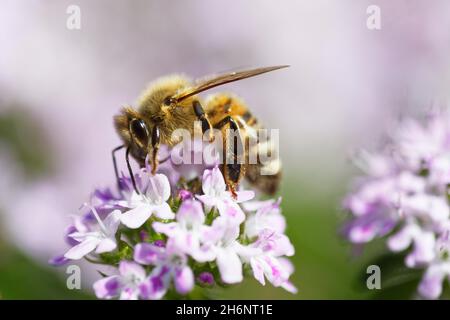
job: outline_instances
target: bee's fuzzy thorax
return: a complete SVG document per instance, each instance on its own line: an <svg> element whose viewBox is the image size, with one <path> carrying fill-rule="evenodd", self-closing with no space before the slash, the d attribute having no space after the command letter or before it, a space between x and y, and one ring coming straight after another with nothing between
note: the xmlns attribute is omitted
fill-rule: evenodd
<svg viewBox="0 0 450 320"><path fill-rule="evenodd" d="M166 97L172 96L190 85L191 81L188 77L180 74L176 74L162 77L150 83L147 87L141 94L137 102L138 108L143 115L147 115L151 116L150 112L155 112L160 111L160 107Z"/></svg>

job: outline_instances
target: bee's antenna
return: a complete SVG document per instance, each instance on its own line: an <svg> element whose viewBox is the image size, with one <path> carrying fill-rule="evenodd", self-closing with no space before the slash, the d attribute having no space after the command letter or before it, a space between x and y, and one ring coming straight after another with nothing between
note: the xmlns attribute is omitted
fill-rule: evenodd
<svg viewBox="0 0 450 320"><path fill-rule="evenodd" d="M132 170L132 168L129 161L129 156L130 148L129 146L126 150L126 161L128 169L133 186L134 189L137 194L140 194L139 190L137 188L135 179L134 174Z"/></svg>

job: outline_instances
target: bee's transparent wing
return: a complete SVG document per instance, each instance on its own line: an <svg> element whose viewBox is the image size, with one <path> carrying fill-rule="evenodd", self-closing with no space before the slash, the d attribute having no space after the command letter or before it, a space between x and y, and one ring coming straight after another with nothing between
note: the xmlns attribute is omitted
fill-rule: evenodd
<svg viewBox="0 0 450 320"><path fill-rule="evenodd" d="M180 93L172 98L177 102L181 101L191 96L199 93L206 90L228 83L241 80L247 78L255 76L261 74L284 68L288 67L288 65L280 65L278 66L264 67L248 70L232 72L227 73L211 77L197 81L197 84Z"/></svg>

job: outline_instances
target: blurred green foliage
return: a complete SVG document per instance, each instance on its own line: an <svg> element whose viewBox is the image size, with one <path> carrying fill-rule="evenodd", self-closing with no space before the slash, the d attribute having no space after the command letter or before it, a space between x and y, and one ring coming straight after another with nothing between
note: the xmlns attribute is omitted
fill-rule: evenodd
<svg viewBox="0 0 450 320"><path fill-rule="evenodd" d="M49 172L52 158L48 144L45 143L45 139L42 131L33 119L20 110L20 105L13 105L5 112L0 115L0 142L3 147L7 147L13 158L24 170L27 177L31 179Z"/></svg>
<svg viewBox="0 0 450 320"><path fill-rule="evenodd" d="M92 297L85 292L78 290L67 290L65 277L57 272L49 266L43 266L28 257L15 248L4 242L0 242L0 250L1 254L0 267L0 299L88 299Z"/></svg>

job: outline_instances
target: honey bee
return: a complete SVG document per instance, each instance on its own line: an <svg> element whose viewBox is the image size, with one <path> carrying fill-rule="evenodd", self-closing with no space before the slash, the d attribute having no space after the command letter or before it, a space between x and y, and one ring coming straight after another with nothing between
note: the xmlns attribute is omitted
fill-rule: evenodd
<svg viewBox="0 0 450 320"><path fill-rule="evenodd" d="M155 175L158 165L158 152L161 144L165 144L171 147L180 142L172 136L175 129L186 129L193 134L195 121L200 121L202 133L209 134L210 142L214 140L213 129L219 129L222 133L225 153L230 153L233 158L237 159L243 157L243 162L223 162L221 168L228 190L235 196L236 188L244 177L252 184L265 193L272 194L277 191L281 176L279 159L265 164L258 161L254 165L248 162L248 148L227 147L228 140L227 135L231 129L235 133L239 144L245 145L258 128L262 128L243 101L232 94L220 93L212 95L204 101L197 95L202 92L218 86L287 67L283 65L227 73L212 77L204 78L193 83L185 77L180 75L172 75L158 79L145 90L138 101L138 109L126 105L114 119L115 128L124 143L112 151L115 174L118 175L115 152L125 147L127 164L135 191L138 192L129 161L129 154L143 167L148 154L151 162L151 171ZM275 174L269 175L261 175L260 170L265 166L272 166ZM239 152L246 152L243 156Z"/></svg>

